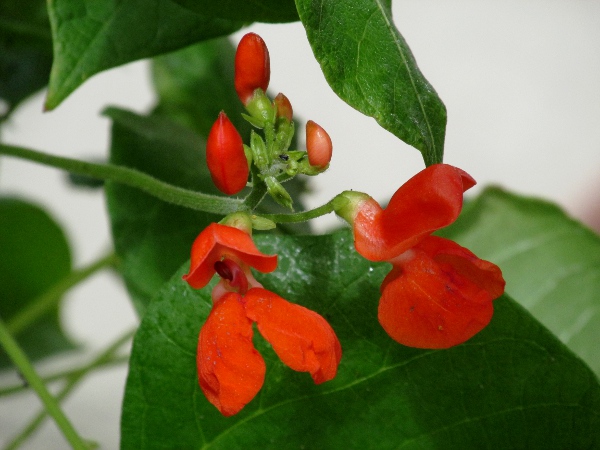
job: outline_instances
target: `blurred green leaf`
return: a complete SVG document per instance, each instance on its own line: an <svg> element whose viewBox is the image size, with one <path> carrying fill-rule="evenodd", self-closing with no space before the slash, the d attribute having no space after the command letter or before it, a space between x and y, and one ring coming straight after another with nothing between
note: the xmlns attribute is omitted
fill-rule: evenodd
<svg viewBox="0 0 600 450"><path fill-rule="evenodd" d="M52 46L50 26L44 0L22 0L18 1L4 0L0 4L0 99L7 104L0 106L0 122L6 118L19 102L43 87L47 84L52 62Z"/></svg>
<svg viewBox="0 0 600 450"><path fill-rule="evenodd" d="M445 236L454 239L474 252L480 257L492 261L500 266L507 282L506 291L524 306L576 353L586 361L599 376L600 369L600 237L568 217L557 206L541 200L517 196L495 188L488 188L482 195L468 204L456 223L441 232Z"/></svg>
<svg viewBox="0 0 600 450"><path fill-rule="evenodd" d="M197 335L211 308L210 287L195 292L181 280L186 264L161 290L148 309L134 342L124 401L121 432L123 449L158 448L340 449L455 448L592 448L600 444L600 386L591 370L508 296L497 300L491 324L467 343L448 350L420 350L402 346L389 339L376 319L379 286L390 266L368 262L355 253L350 232L344 231L333 235L313 237L261 236L256 241L263 252L279 254L280 264L275 273L259 276L265 287L326 316L338 334L344 353L336 379L316 386L306 373L296 373L282 364L263 340L257 337L257 348L267 361L267 376L260 394L237 415L225 419L204 397L197 384L196 365Z"/></svg>
<svg viewBox="0 0 600 450"><path fill-rule="evenodd" d="M0 285L0 316L10 327L11 319L71 273L71 255L69 246L64 233L57 223L40 207L16 198L0 198ZM49 313L15 336L19 343L31 359L38 359L62 351L74 348L70 340L64 335L60 326L58 308L53 308ZM5 353L0 351L0 367L4 368L11 364Z"/></svg>
<svg viewBox="0 0 600 450"><path fill-rule="evenodd" d="M124 2L116 0L106 0L102 1L86 0L75 2L68 0L55 0L49 3L49 11L54 43L54 59L46 104L46 109L53 109L88 78L103 70L146 57L153 56L184 47L190 44L230 33L240 28L242 23L200 15L178 5L170 0L135 0Z"/></svg>
<svg viewBox="0 0 600 450"><path fill-rule="evenodd" d="M141 314L158 290L189 257L192 243L201 230L211 222L218 221L221 217L169 204L138 190L114 183L106 183L106 193L115 249L122 260L122 271L137 310ZM145 117L123 110L111 108L104 113L113 120L110 162L134 168L178 186L212 194L219 194L211 180L204 157L205 141L196 134L161 117Z"/></svg>
<svg viewBox="0 0 600 450"><path fill-rule="evenodd" d="M234 68L235 48L226 37L205 42L155 58L153 62L153 79L159 98L159 102L153 113L166 116L198 133L206 138L220 111L224 110L244 139L249 142L251 127L241 116L245 111L234 88ZM305 177L297 177L285 183L285 187L292 196L296 210L302 210L303 206L299 198L307 190ZM257 210L266 213L284 213L289 211L279 205L267 196ZM298 233L310 233L310 227L308 222L279 226L279 231ZM296 138L291 146L296 149Z"/></svg>
<svg viewBox="0 0 600 450"><path fill-rule="evenodd" d="M243 1L235 0L222 0L217 2L208 0L173 0L178 4L199 14L218 18L248 22L272 22L276 23L285 22L291 22L299 20L295 4L293 0L247 0Z"/></svg>
<svg viewBox="0 0 600 450"><path fill-rule="evenodd" d="M159 99L155 113L165 115L197 132L203 137L207 136L220 111L224 111L243 137L249 136L251 128L248 122L242 119L241 114L246 112L234 88L234 68L235 48L227 38L219 38L190 46L184 49L154 58L152 65L153 80Z"/></svg>
<svg viewBox="0 0 600 450"><path fill-rule="evenodd" d="M442 162L447 117L445 107L433 88L421 73L407 44L394 25L391 10L391 0L296 0L298 11L312 49L330 86L339 97L365 115L373 117L383 127L405 142L421 151L426 165Z"/></svg>

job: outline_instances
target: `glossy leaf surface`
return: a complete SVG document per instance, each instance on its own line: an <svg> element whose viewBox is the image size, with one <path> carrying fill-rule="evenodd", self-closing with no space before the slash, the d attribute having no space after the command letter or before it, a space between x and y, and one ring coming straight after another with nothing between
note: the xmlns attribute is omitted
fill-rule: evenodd
<svg viewBox="0 0 600 450"><path fill-rule="evenodd" d="M11 320L38 298L46 293L71 273L71 253L64 232L49 214L39 207L19 199L11 198L0 198L0 290L0 315L10 328ZM61 351L73 348L72 344L63 333L60 326L58 308L54 308L15 336L30 358L37 359ZM0 367L5 367L11 363L4 352L0 352Z"/></svg>
<svg viewBox="0 0 600 450"><path fill-rule="evenodd" d="M240 28L242 23L200 15L182 7L170 0L136 0L123 2L116 0L107 0L103 1L87 0L76 2L68 0L56 0L49 3L49 11L52 28L54 51L54 59L46 104L46 109L53 109L86 80L98 72L146 57L153 56L180 48L196 42L228 34Z"/></svg>
<svg viewBox="0 0 600 450"><path fill-rule="evenodd" d="M125 396L121 432L123 449L156 448L188 448L219 449L242 448L371 448L384 449L411 448L479 448L482 442L492 448L589 448L600 443L600 387L592 371L516 303L506 297L497 300L495 314L490 326L466 343L448 350L424 351L398 345L383 332L376 317L380 283L390 266L370 263L357 255L348 230L333 235L314 237L265 236L256 239L262 251L279 253L280 263L275 273L259 276L265 287L322 314L335 329L344 350L336 379L316 386L307 374L294 372L283 365L264 341L258 339L257 348L265 358L268 371L262 391L237 415L225 419L202 395L197 382L195 363L197 335L211 308L210 287L195 292L179 279L188 267L184 265L152 302L135 338Z"/></svg>
<svg viewBox="0 0 600 450"><path fill-rule="evenodd" d="M199 232L211 222L221 220L217 216L169 204L136 189L108 182L106 188L108 207L116 252L122 259L122 272L138 312L142 312L149 301L163 283L170 278L183 262L189 259L191 245ZM157 117L144 117L123 110L111 109L105 113L113 120L110 162L138 169L162 180L183 187L213 194L219 194L211 180L204 156L205 142L200 136L163 118Z"/></svg>
<svg viewBox="0 0 600 450"><path fill-rule="evenodd" d="M541 200L516 196L492 187L466 206L457 222L441 233L467 247L483 259L491 260L500 267L507 282L505 291L515 298L593 368L600 376L600 276L600 237L568 217L556 206Z"/></svg>
<svg viewBox="0 0 600 450"><path fill-rule="evenodd" d="M391 1L381 0L296 0L299 14L314 54L330 86L337 95L357 110L376 119L379 124L405 142L421 151L426 165L442 162L446 122L446 110L440 98L418 68L416 61L404 39L394 25L391 10Z"/></svg>

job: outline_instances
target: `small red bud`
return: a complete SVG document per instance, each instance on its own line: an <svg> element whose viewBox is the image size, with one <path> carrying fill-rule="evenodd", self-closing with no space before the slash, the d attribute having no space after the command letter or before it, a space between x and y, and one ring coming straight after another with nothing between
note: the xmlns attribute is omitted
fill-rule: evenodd
<svg viewBox="0 0 600 450"><path fill-rule="evenodd" d="M238 96L245 106L252 98L254 91L259 88L266 92L270 78L270 62L268 50L266 44L260 36L254 33L249 33L244 35L238 45L235 57L235 76L234 83Z"/></svg>
<svg viewBox="0 0 600 450"><path fill-rule="evenodd" d="M277 117L287 119L288 123L292 121L293 113L292 105L287 97L283 93L279 93L274 100L275 105L277 109Z"/></svg>
<svg viewBox="0 0 600 450"><path fill-rule="evenodd" d="M332 155L332 142L330 137L324 129L313 121L309 120L306 125L306 144L309 162L312 167L325 168L330 162Z"/></svg>
<svg viewBox="0 0 600 450"><path fill-rule="evenodd" d="M207 139L206 154L207 164L213 181L219 190L229 195L235 194L242 190L246 185L249 173L249 166L244 151L242 139L235 127L227 117L222 111L210 131Z"/></svg>

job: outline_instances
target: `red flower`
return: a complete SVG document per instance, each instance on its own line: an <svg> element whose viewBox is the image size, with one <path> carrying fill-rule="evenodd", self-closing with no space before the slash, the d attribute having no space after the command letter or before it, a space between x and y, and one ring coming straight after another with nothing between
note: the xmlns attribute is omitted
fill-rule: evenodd
<svg viewBox="0 0 600 450"><path fill-rule="evenodd" d="M270 79L270 62L269 53L266 44L260 36L254 33L248 33L242 37L237 48L235 58L235 71L234 82L236 91L243 104L247 105L252 98L255 90L260 88L263 92L267 89Z"/></svg>
<svg viewBox="0 0 600 450"><path fill-rule="evenodd" d="M399 188L385 210L371 198L356 196L350 213L345 216L353 225L356 250L364 257L373 261L388 261L394 266L383 282L378 314L379 321L388 334L399 343L417 348L447 348L466 341L486 326L491 319L493 311L492 301L502 295L505 283L500 270L496 265L478 258L468 250L449 240L432 236L431 233L454 222L461 211L464 192L475 184L475 180L462 170L446 164L437 164L424 169Z"/></svg>
<svg viewBox="0 0 600 450"><path fill-rule="evenodd" d="M277 255L264 255L255 246L249 234L232 226L212 224L200 233L193 245L190 272L183 277L193 288L203 288L217 272L222 279L213 290L213 308L200 332L197 353L197 367L200 387L209 401L225 416L236 414L258 393L264 381L265 371L265 362L252 344L253 332L252 323L256 321L258 329L284 363L294 370L309 373L317 384L334 379L341 356L341 346L332 328L322 316L299 305L291 303L262 287L251 274L250 266L266 273L276 269Z"/></svg>
<svg viewBox="0 0 600 450"><path fill-rule="evenodd" d="M207 138L206 153L207 164L213 181L219 190L229 195L236 194L246 186L249 173L249 167L247 159L245 155L242 138L239 133L223 111L221 111L216 121L213 125Z"/></svg>

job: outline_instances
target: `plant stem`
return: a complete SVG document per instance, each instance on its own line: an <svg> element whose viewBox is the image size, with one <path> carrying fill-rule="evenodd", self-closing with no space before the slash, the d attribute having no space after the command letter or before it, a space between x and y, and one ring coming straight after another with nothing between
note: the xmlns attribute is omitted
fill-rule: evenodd
<svg viewBox="0 0 600 450"><path fill-rule="evenodd" d="M72 369L64 370L42 378L45 384L57 381L61 381L67 379L71 379L75 376L81 373L84 373L90 370L90 363ZM129 357L127 354L122 356L115 356L101 363L94 366L94 369L99 369L110 368L124 363L128 361ZM28 384L20 383L9 386L0 388L0 397L10 395L21 392L29 388Z"/></svg>
<svg viewBox="0 0 600 450"><path fill-rule="evenodd" d="M115 358L114 353L134 335L136 329L128 331L120 336L95 358L85 366L78 370L73 371L66 384L56 396L56 401L62 401L88 373L97 368L108 365L111 361L115 361L121 358ZM4 450L15 449L27 439L39 426L43 421L48 413L47 409L41 411L32 420L5 448Z"/></svg>
<svg viewBox="0 0 600 450"><path fill-rule="evenodd" d="M101 269L106 267L115 266L118 261L118 257L112 252L86 267L74 271L58 282L45 292L32 301L23 309L17 314L7 321L6 325L8 330L12 335L16 336L29 326L55 307L60 301L65 292Z"/></svg>
<svg viewBox="0 0 600 450"><path fill-rule="evenodd" d="M11 156L66 170L70 172L95 178L109 180L142 190L162 200L173 204L211 213L224 215L245 209L241 200L205 194L182 188L169 184L137 170L112 164L96 164L69 158L50 155L34 150L4 144L0 144L0 154Z"/></svg>
<svg viewBox="0 0 600 450"><path fill-rule="evenodd" d="M336 209L336 205L338 197L334 197L332 200L321 206L311 210L296 213L284 214L261 214L262 217L269 219L276 223L288 223L301 222L316 218L332 212Z"/></svg>
<svg viewBox="0 0 600 450"><path fill-rule="evenodd" d="M74 449L86 449L89 447L79 435L61 409L56 400L47 389L43 381L33 367L26 355L9 332L3 321L0 318L0 342L8 355L12 360L28 383L36 392L38 396L44 404L46 412L51 415L67 440Z"/></svg>

